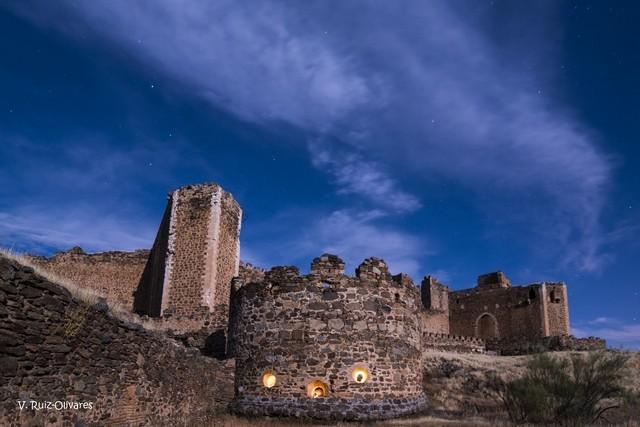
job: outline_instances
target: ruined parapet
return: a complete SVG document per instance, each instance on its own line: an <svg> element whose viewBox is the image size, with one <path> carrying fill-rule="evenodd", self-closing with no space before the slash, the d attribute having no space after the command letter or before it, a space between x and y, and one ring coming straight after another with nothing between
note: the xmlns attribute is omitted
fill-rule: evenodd
<svg viewBox="0 0 640 427"><path fill-rule="evenodd" d="M387 264L381 259L375 257L371 257L364 260L356 269L356 276L362 280L388 282L391 280L391 276L389 272Z"/></svg>
<svg viewBox="0 0 640 427"><path fill-rule="evenodd" d="M312 260L310 272L312 275L316 275L323 280L329 280L340 277L344 274L345 262L337 256L326 253Z"/></svg>
<svg viewBox="0 0 640 427"><path fill-rule="evenodd" d="M138 313L150 316L176 319L197 317L206 318L210 329L226 330L228 322L229 299L232 279L239 274L239 237L242 211L231 195L215 183L181 187L170 194L165 212L147 264L135 296L134 310Z"/></svg>
<svg viewBox="0 0 640 427"><path fill-rule="evenodd" d="M372 258L362 263L357 278L341 274L327 281L327 272L333 272L339 258L329 255L315 260L311 275L301 275L293 267L276 267L266 273L264 282L240 285L234 293L232 304L232 345L236 362L236 396L231 408L237 413L259 415L308 417L331 419L382 419L408 414L422 409L426 403L422 385L421 307L418 289L406 280L392 281L384 261Z"/></svg>
<svg viewBox="0 0 640 427"><path fill-rule="evenodd" d="M484 290L505 288L509 288L512 284L505 274L501 271L480 275L477 280L476 288L479 290Z"/></svg>

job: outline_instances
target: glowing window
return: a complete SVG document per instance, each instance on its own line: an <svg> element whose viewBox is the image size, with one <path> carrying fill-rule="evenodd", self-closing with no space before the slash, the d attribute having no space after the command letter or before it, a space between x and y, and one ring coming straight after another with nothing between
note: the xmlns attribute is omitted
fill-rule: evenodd
<svg viewBox="0 0 640 427"><path fill-rule="evenodd" d="M327 384L319 380L317 380L312 382L307 385L307 393L308 397L313 398L320 398L328 396L328 388Z"/></svg>
<svg viewBox="0 0 640 427"><path fill-rule="evenodd" d="M276 384L276 377L274 373L269 371L265 373L264 373L262 377L262 382L263 386L267 388L271 388L275 386Z"/></svg>
<svg viewBox="0 0 640 427"><path fill-rule="evenodd" d="M362 383L366 382L369 376L369 373L367 369L363 367L358 367L353 370L352 375L353 380L358 383Z"/></svg>

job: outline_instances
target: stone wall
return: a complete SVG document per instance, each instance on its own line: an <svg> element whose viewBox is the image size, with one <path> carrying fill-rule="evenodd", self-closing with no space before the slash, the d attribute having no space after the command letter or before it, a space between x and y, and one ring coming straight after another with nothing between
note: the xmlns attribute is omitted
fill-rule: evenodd
<svg viewBox="0 0 640 427"><path fill-rule="evenodd" d="M506 356L530 354L551 351L588 351L601 350L606 348L606 340L597 337L579 338L568 335L561 335L559 336L550 336L533 339L529 337L510 337L487 340L485 348L489 351L494 351L499 354Z"/></svg>
<svg viewBox="0 0 640 427"><path fill-rule="evenodd" d="M175 341L112 317L104 301L91 307L73 298L65 288L49 282L15 262L0 256L0 425L39 425L58 426L65 425L154 426L195 425L211 422L213 415L225 409L233 394L233 361L220 361L202 356L198 350L186 348ZM86 409L30 410L31 401L44 405L48 402L79 402ZM20 411L17 401L27 401L27 409Z"/></svg>
<svg viewBox="0 0 640 427"><path fill-rule="evenodd" d="M238 283L232 299L232 338L236 360L236 396L232 408L239 414L305 416L338 419L370 419L389 418L421 410L427 404L422 388L420 297L418 289L403 276L392 279L384 262L374 258L367 259L358 269L356 278L343 275L343 261L325 255L313 261L310 275L301 276L295 267L276 267L268 271L263 282L247 284ZM308 387L317 380L326 387L327 397L310 398ZM354 370L359 368L368 370L368 379L362 384L354 380ZM263 384L263 374L275 375L275 384L269 388Z"/></svg>
<svg viewBox="0 0 640 427"><path fill-rule="evenodd" d="M448 312L443 312L435 310L425 310L422 314L422 330L426 333L449 334L449 316Z"/></svg>
<svg viewBox="0 0 640 427"><path fill-rule="evenodd" d="M446 334L426 332L427 333L423 333L423 348L426 350L434 350L458 353L485 353L485 342L481 339L472 337L456 336Z"/></svg>
<svg viewBox="0 0 640 427"><path fill-rule="evenodd" d="M45 271L70 282L81 288L89 289L104 297L108 301L122 306L127 309L131 310L133 306L133 294L136 289L149 255L149 250L140 250L133 252L122 252L118 251L89 254L85 253L81 248L77 247L65 252L60 252L50 257L39 257L35 256L29 257L29 261Z"/></svg>
<svg viewBox="0 0 640 427"><path fill-rule="evenodd" d="M450 330L453 335L473 336L483 338L518 336L540 337L545 335L544 297L541 285L529 285L531 286L499 287L484 289L475 288L450 293L449 307L450 313Z"/></svg>

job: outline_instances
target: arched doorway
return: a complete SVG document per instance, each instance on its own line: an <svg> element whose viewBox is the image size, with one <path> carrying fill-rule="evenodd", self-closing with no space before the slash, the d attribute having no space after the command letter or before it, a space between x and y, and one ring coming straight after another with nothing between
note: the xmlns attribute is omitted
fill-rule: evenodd
<svg viewBox="0 0 640 427"><path fill-rule="evenodd" d="M498 328L497 321L495 317L489 313L484 313L477 319L476 324L476 336L483 339L489 339L498 337Z"/></svg>

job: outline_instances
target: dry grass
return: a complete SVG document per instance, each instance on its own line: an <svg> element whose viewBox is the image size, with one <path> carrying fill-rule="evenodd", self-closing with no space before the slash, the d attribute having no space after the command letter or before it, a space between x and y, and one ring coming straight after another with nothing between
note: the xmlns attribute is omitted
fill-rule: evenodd
<svg viewBox="0 0 640 427"><path fill-rule="evenodd" d="M448 419L431 416L418 416L375 422L335 422L313 420L309 419L301 420L296 420L281 418L259 417L261 418L247 418L230 415L223 415L208 424L203 424L203 427L297 427L302 426L331 427L335 426L340 427L376 427L417 426L433 427L437 426L456 427L493 426L499 427L511 425L498 420L490 420L474 417L470 417L463 420Z"/></svg>
<svg viewBox="0 0 640 427"><path fill-rule="evenodd" d="M32 262L27 254L19 253L9 249L4 248L0 248L0 254L24 266L32 269L37 274L47 280L63 287L71 293L72 297L80 301L89 306L96 304L102 297L106 302L106 297L95 290L80 286L69 280L44 269ZM126 307L120 304L108 302L109 312L112 316L125 322L137 324L148 330L163 330L162 325L158 322L143 319Z"/></svg>

